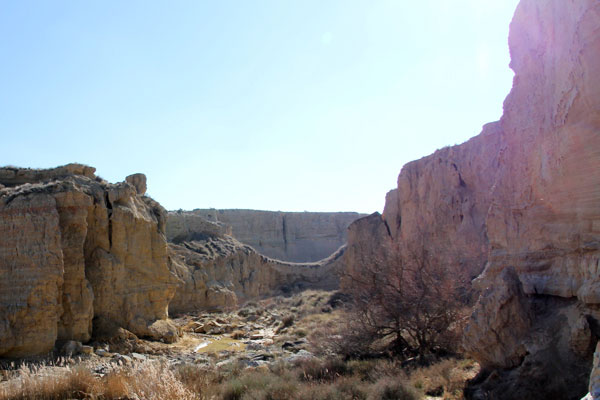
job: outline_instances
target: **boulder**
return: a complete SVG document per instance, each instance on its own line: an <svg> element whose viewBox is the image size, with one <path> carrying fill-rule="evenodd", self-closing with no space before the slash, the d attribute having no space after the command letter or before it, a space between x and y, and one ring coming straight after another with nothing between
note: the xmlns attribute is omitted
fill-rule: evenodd
<svg viewBox="0 0 600 400"><path fill-rule="evenodd" d="M146 177L144 174L140 173L135 173L137 174L133 174L126 177L126 182L130 184L135 188L138 195L144 195L146 192L147 188Z"/></svg>

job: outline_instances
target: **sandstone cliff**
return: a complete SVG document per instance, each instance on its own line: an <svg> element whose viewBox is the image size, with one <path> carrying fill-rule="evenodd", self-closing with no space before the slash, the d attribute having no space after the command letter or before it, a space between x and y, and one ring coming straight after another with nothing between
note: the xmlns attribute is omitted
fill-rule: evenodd
<svg viewBox="0 0 600 400"><path fill-rule="evenodd" d="M11 167L0 168L0 217L0 357L17 357L48 352L58 340L89 340L95 329L105 323L116 324L140 335L172 341L176 339L176 330L166 321L168 304L174 293L177 280L167 268L167 246L164 232L167 212L145 194L145 176L138 174L119 184L110 184L95 176L93 168L77 164L47 170L20 169Z"/></svg>
<svg viewBox="0 0 600 400"><path fill-rule="evenodd" d="M302 212L279 212L248 210L217 210L213 209L203 210L199 209L194 211L184 212L170 212L167 230L168 240L177 242L179 237L187 235L191 232L203 229L215 230L215 233L229 233L241 242L251 246L258 252L274 259L296 262L311 262L323 259L335 252L338 248L346 243L346 232L349 224L364 215L352 212L338 213ZM212 228L207 227L205 221L213 222Z"/></svg>
<svg viewBox="0 0 600 400"><path fill-rule="evenodd" d="M248 299L283 293L303 288L334 289L340 285L337 274L345 247L341 248L329 257L321 261L313 263L289 263L268 258L258 253L251 247L241 243L229 235L217 235L206 232L202 239L196 232L194 240L169 244L171 257L170 268L183 283L178 288L170 306L171 312L184 312L196 310L220 310L233 307Z"/></svg>
<svg viewBox="0 0 600 400"><path fill-rule="evenodd" d="M432 155L404 166L398 178L398 188L388 194L383 217L372 216L351 226L347 253L350 267L362 253L371 251L386 240L402 253L409 244L427 239L425 245L450 265L459 265L473 276L485 269L475 284L482 292L465 334L464 347L483 366L483 372L467 394L474 398L580 398L587 390L587 381L598 336L600 285L600 98L600 2L593 0L549 1L521 0L510 28L511 67L515 73L513 88L504 104L504 113L500 121L486 125L480 135L461 145L442 149Z"/></svg>

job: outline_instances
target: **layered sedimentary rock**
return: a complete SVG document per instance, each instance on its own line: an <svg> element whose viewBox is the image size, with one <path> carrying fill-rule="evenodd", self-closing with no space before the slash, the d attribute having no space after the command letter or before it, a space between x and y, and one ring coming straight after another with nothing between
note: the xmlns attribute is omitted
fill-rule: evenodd
<svg viewBox="0 0 600 400"><path fill-rule="evenodd" d="M326 258L346 243L346 233L349 223L364 215L352 212L338 213L298 212L279 212L248 210L217 210L213 209L203 210L199 209L194 211L184 212L170 212L167 233L169 240L177 241L178 236L189 234L191 224L199 224L201 219L218 224L223 233L229 233L241 242L251 246L260 253L275 259L296 262L312 262Z"/></svg>
<svg viewBox="0 0 600 400"><path fill-rule="evenodd" d="M511 66L515 73L513 88L504 104L504 113L500 121L486 125L480 135L461 145L442 149L432 155L406 165L398 177L398 187L388 195L383 217L355 223L350 229L348 256L372 251L362 235L374 235L373 245L388 241L395 250L402 253L411 242L426 246L449 264L461 265L472 277L485 268L475 282L481 294L465 334L464 347L482 364L483 372L466 393L473 398L580 398L587 390L587 382L599 333L600 309L600 108L600 3L594 0L550 1L521 0L510 28Z"/></svg>
<svg viewBox="0 0 600 400"><path fill-rule="evenodd" d="M173 272L183 283L179 286L170 306L171 312L183 312L195 310L220 310L233 307L249 299L306 288L333 289L339 287L338 273L344 250L344 246L322 261L311 263L289 263L268 258L256 252L253 248L238 241L229 235L215 234L205 232L202 238L196 233L193 240L170 244L171 263L170 267Z"/></svg>
<svg viewBox="0 0 600 400"><path fill-rule="evenodd" d="M0 169L0 203L0 357L15 357L44 353L51 349L57 340L89 340L95 328L105 323L115 324L142 336L174 340L177 331L166 321L168 303L173 296L177 280L170 272L167 265L167 246L164 232L167 213L156 202L139 194L142 178L137 175L134 186L125 182L113 185L95 177L93 168L76 163L50 170L19 169L10 167Z"/></svg>

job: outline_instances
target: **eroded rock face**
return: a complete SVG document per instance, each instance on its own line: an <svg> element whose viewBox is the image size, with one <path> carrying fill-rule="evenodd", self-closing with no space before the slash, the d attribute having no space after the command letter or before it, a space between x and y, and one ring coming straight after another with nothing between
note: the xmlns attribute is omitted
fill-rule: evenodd
<svg viewBox="0 0 600 400"><path fill-rule="evenodd" d="M600 319L600 81L597 77L600 72L600 2L592 0L564 1L522 0L516 11L510 30L511 67L515 72L513 89L505 101L503 119L484 127L480 135L461 145L447 148L405 166L398 177L398 187L388 195L380 228L373 229L376 220L363 229L366 236L372 232L390 241L398 252L407 244L427 238L425 245L449 264L458 264L473 276L485 269L475 283L482 293L465 334L464 347L481 363L484 372L467 393L472 398L580 398L585 394L598 334L594 327ZM350 236L349 249L359 243Z"/></svg>
<svg viewBox="0 0 600 400"><path fill-rule="evenodd" d="M296 262L313 262L326 258L346 243L346 236L348 224L365 215L354 213L280 212L249 210L217 210L213 209L203 210L199 209L194 211L184 212L170 212L167 233L169 241L177 241L176 238L188 232L187 226L193 223L191 219L201 219L218 224L223 227L224 233L230 234L241 242L251 246L260 253L275 259Z"/></svg>
<svg viewBox="0 0 600 400"><path fill-rule="evenodd" d="M258 253L251 247L240 242L228 235L211 235L207 233L203 239L170 244L171 263L170 268L183 283L178 289L170 305L171 312L184 312L198 310L221 310L231 308L249 299L305 288L326 289L336 289L339 285L337 272L340 266L344 249L343 247L326 259L316 263L288 263L268 258Z"/></svg>
<svg viewBox="0 0 600 400"><path fill-rule="evenodd" d="M22 170L10 167L0 169L0 183L6 187L0 190L0 357L17 357L45 353L53 347L56 340L75 340L85 342L91 338L95 324L110 321L141 336L158 337L166 331L163 326L159 335L152 325L166 318L168 303L174 293L176 281L167 268L167 247L164 233L166 212L153 200L138 195L135 187L125 182L113 185L95 177L93 168L75 164L48 170ZM176 331L173 326L166 334L171 340Z"/></svg>

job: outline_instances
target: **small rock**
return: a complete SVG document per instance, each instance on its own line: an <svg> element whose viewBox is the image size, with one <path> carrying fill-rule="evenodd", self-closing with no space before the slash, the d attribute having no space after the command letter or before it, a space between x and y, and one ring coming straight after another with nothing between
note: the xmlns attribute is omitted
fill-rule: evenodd
<svg viewBox="0 0 600 400"><path fill-rule="evenodd" d="M61 349L61 354L70 357L77 354L81 352L82 347L83 347L81 342L71 340L66 342Z"/></svg>
<svg viewBox="0 0 600 400"><path fill-rule="evenodd" d="M113 357L113 353L111 353L104 349L98 348L100 349L96 349L95 354L102 357L106 357L108 358Z"/></svg>
<svg viewBox="0 0 600 400"><path fill-rule="evenodd" d="M311 353L305 350L300 350L295 354L289 357L284 358L284 361L289 362L294 362L306 360L310 359L314 357Z"/></svg>
<svg viewBox="0 0 600 400"><path fill-rule="evenodd" d="M135 353L131 353L131 356L134 360L139 361L143 361L147 360L147 356L137 353L133 352Z"/></svg>
<svg viewBox="0 0 600 400"><path fill-rule="evenodd" d="M216 364L217 367L220 367L231 363L234 361L231 359L226 359L228 360L221 361L217 363Z"/></svg>
<svg viewBox="0 0 600 400"><path fill-rule="evenodd" d="M257 350L262 350L266 347L263 344L259 343L248 342L246 348L246 349L250 351Z"/></svg>
<svg viewBox="0 0 600 400"><path fill-rule="evenodd" d="M82 345L81 351L79 351L83 354L89 355L93 354L94 350L95 349L91 346L86 345Z"/></svg>
<svg viewBox="0 0 600 400"><path fill-rule="evenodd" d="M120 366L121 366L133 363L133 359L131 357L124 355L119 354L115 354L112 359L111 362L115 363Z"/></svg>

